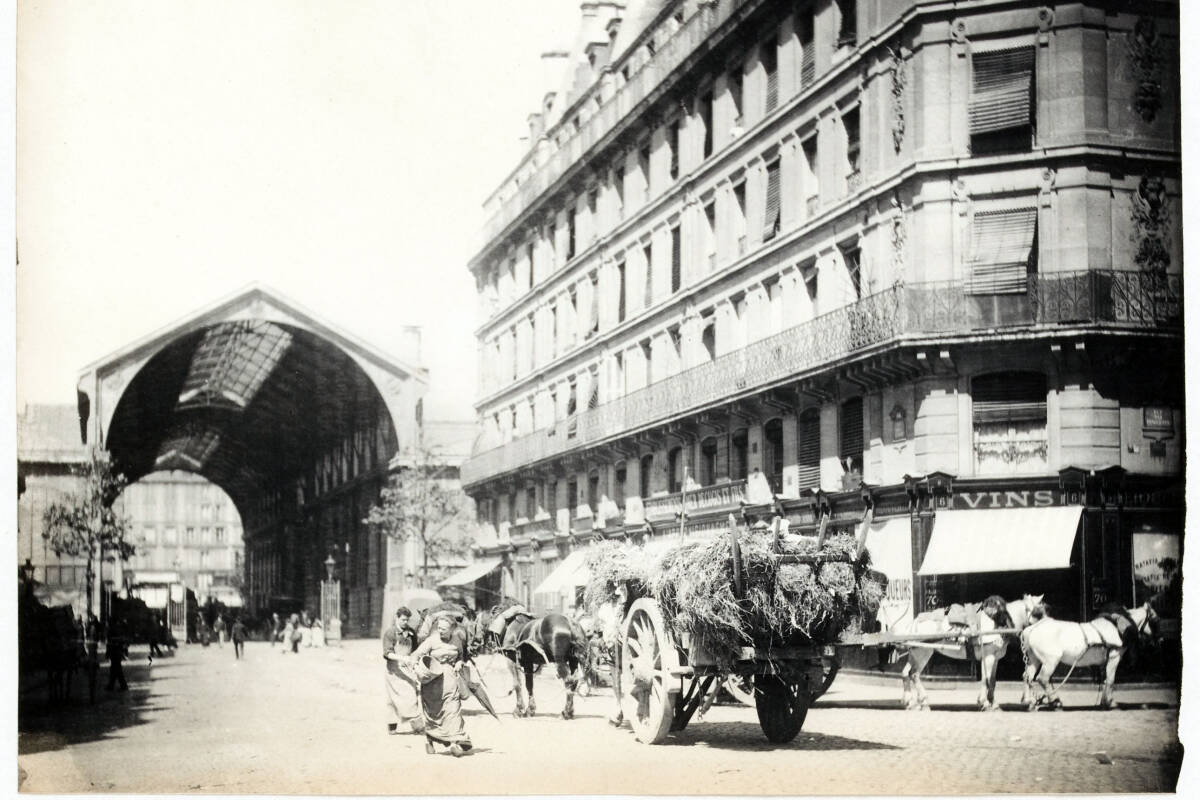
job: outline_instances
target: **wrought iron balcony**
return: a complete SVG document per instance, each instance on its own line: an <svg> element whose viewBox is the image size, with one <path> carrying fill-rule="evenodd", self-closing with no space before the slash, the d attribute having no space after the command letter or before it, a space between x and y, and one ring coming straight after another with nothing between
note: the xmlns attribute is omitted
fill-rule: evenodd
<svg viewBox="0 0 1200 800"><path fill-rule="evenodd" d="M689 490L685 492L678 492L643 499L644 517L654 522L667 519L673 520L686 507L688 514L714 508L737 507L745 498L746 480L737 480Z"/></svg>
<svg viewBox="0 0 1200 800"><path fill-rule="evenodd" d="M1111 329L1182 330L1182 278L1140 272L1086 271L1043 274L1031 277L1026 292L1010 294L972 294L963 282L941 282L894 286L655 383L471 458L461 467L462 482L467 485L570 451L600 443L728 400L762 387L823 370L864 350L898 342L902 338L949 337L987 331L1033 331L1065 325L1085 325Z"/></svg>
<svg viewBox="0 0 1200 800"><path fill-rule="evenodd" d="M700 6L699 10L683 22L672 36L657 47L654 53L607 101L542 163L536 166L510 196L499 201L495 211L485 224L483 237L489 241L516 219L575 164L645 100L698 48L737 11L751 0L717 0ZM585 96L600 97L601 84L598 80ZM532 161L537 158L536 152L531 152L525 159Z"/></svg>

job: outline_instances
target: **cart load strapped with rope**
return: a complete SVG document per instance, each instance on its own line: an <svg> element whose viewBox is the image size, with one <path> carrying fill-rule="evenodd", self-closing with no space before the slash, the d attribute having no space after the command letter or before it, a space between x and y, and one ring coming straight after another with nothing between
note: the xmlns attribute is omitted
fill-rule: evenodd
<svg viewBox="0 0 1200 800"><path fill-rule="evenodd" d="M637 549L612 543L600 546L588 564L592 578L585 592L589 605L620 597L624 613L617 644L617 692L621 706L617 719L627 716L638 740L652 745L685 728L712 690L734 675L751 684L760 725L769 742L786 743L798 736L811 702L827 687L836 669L833 646L842 641L857 641L865 622L873 619L886 587L886 577L872 570L861 539L845 534L824 539L785 534L778 518L772 527L740 528L731 520L727 535L702 541L682 541L656 558L637 558Z"/></svg>

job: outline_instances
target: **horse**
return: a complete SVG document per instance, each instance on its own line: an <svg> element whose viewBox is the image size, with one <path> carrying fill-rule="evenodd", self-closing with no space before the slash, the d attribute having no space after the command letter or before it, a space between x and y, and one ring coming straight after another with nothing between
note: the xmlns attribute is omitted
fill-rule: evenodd
<svg viewBox="0 0 1200 800"><path fill-rule="evenodd" d="M972 643L939 643L914 641L898 644L897 650L907 650L907 660L902 670L903 688L902 704L909 710L929 710L928 700L920 676L934 653L961 660L972 658L979 660L981 665L981 684L977 701L981 711L1001 710L995 699L997 665L1007 652L1008 643L1006 635L982 635ZM1006 603L1001 597L993 595L980 604L978 619L980 631L1008 628L1025 629L1044 596L1025 594L1021 599ZM952 620L950 609L944 608L922 613L912 620L894 627L890 632L896 634L930 634L945 633L950 639L960 630Z"/></svg>
<svg viewBox="0 0 1200 800"><path fill-rule="evenodd" d="M1033 685L1035 678L1044 691L1044 698L1048 707L1061 711L1063 703L1056 693L1077 666L1105 666L1105 674L1100 696L1101 708L1115 709L1114 686L1118 666L1126 650L1135 655L1143 637L1158 638L1158 618L1149 601L1136 609L1126 609L1114 604L1105 605L1091 622L1083 623L1057 620L1045 615L1021 632L1020 641L1025 662L1023 702L1031 712L1038 710L1040 699L1034 692ZM1070 663L1069 671L1057 688L1051 685L1051 678L1059 663Z"/></svg>
<svg viewBox="0 0 1200 800"><path fill-rule="evenodd" d="M515 717L533 716L536 710L533 689L533 676L544 664L556 664L557 675L566 689L566 703L561 713L562 719L572 719L574 715L574 696L579 683L580 668L587 658L587 639L578 623L561 614L553 613L535 617L522 609L504 624L503 632L499 636L499 648L508 659L516 700ZM526 696L522 694L521 678L523 671ZM495 625L490 629L495 633Z"/></svg>

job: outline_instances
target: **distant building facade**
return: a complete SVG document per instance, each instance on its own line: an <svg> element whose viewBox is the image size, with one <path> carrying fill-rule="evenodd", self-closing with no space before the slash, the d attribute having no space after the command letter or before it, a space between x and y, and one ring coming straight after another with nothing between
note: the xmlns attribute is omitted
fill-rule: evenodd
<svg viewBox="0 0 1200 800"><path fill-rule="evenodd" d="M129 539L136 547L136 554L119 568L112 564L104 565L103 580L111 590L136 583L141 573L173 574L172 582L180 581L203 602L210 597L231 606L241 606L244 565L241 521L235 506L219 488L194 474L178 471L152 473L124 491L116 506L130 520ZM68 500L78 484L73 470L86 462L89 452L80 442L79 418L75 406L29 405L18 416L18 563L31 562L42 600L56 604L73 604L81 610L86 606L86 558L57 557L43 536L43 513L51 504Z"/></svg>
<svg viewBox="0 0 1200 800"><path fill-rule="evenodd" d="M781 515L803 533L864 533L893 582L888 601L898 616L949 602L1043 590L1061 617L1083 618L1104 602L1155 599L1167 616L1179 613L1161 587L1176 582L1183 529L1182 261L1177 7L1169 3L1138 9L1099 1L1043 6L1025 3L840 0L782 3L747 0L588 2L575 46L543 57L559 78L530 117L531 149L486 203L485 244L470 264L479 296L479 442L461 474L485 529L479 552L497 565L490 579L528 604L556 606L559 596L536 596L569 552L591 538L713 531L739 519Z"/></svg>

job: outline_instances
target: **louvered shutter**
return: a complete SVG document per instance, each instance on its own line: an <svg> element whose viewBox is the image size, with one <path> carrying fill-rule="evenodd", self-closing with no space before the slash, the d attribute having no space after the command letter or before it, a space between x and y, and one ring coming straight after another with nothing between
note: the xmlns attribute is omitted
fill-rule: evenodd
<svg viewBox="0 0 1200 800"><path fill-rule="evenodd" d="M863 439L863 406L862 397L847 400L841 407L840 423L840 445L839 456L843 459L861 459L863 455L864 444Z"/></svg>
<svg viewBox="0 0 1200 800"><path fill-rule="evenodd" d="M996 211L975 213L972 225L972 246L968 292L974 294L1022 293L1026 291L1036 231L1037 208L1028 207Z"/></svg>
<svg viewBox="0 0 1200 800"><path fill-rule="evenodd" d="M773 111L778 103L778 79L777 56L777 42L773 40L765 43L764 58L764 68L766 80L765 93L765 109L767 113Z"/></svg>
<svg viewBox="0 0 1200 800"><path fill-rule="evenodd" d="M815 80L815 50L813 36L813 22L810 15L803 24L801 44L801 88L808 88Z"/></svg>
<svg viewBox="0 0 1200 800"><path fill-rule="evenodd" d="M769 240L775 236L780 226L781 203L780 196L780 162L776 160L767 166L767 187L763 234L763 241Z"/></svg>
<svg viewBox="0 0 1200 800"><path fill-rule="evenodd" d="M1046 408L1047 389L1045 376L1039 373L1016 372L1012 373L997 373L976 377L972 383L972 395L973 417L975 423L987 423L1033 421L1045 421L1047 413Z"/></svg>
<svg viewBox="0 0 1200 800"><path fill-rule="evenodd" d="M818 488L820 484L820 426L819 413L814 409L803 413L798 420L797 433L798 441L797 456L799 479L799 488Z"/></svg>
<svg viewBox="0 0 1200 800"><path fill-rule="evenodd" d="M972 58L973 72L972 94L969 109L970 133L974 135L1024 127L1031 124L1032 114L1034 50L1031 46L974 54Z"/></svg>

